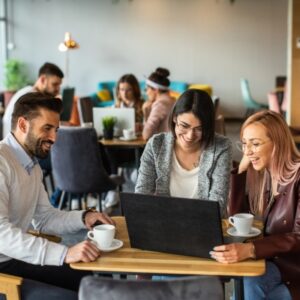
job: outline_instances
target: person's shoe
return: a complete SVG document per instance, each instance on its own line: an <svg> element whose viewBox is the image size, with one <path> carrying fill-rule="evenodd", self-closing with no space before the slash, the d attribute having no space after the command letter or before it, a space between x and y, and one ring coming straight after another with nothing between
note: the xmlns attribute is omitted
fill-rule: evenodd
<svg viewBox="0 0 300 300"><path fill-rule="evenodd" d="M119 193L115 191L109 191L106 196L104 202L104 207L107 208L114 206L118 204L120 200L119 197Z"/></svg>

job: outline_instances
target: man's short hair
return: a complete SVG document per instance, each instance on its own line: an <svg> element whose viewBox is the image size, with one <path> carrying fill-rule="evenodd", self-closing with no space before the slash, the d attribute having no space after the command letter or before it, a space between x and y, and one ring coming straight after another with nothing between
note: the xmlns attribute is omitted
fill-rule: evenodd
<svg viewBox="0 0 300 300"><path fill-rule="evenodd" d="M59 99L47 94L38 92L32 92L24 95L20 97L18 101L15 103L13 112L12 116L11 125L12 131L14 131L16 127L17 123L19 117L23 117L30 121L40 115L40 109L44 109L55 112L59 114L62 112L62 101Z"/></svg>
<svg viewBox="0 0 300 300"><path fill-rule="evenodd" d="M54 64L47 62L40 67L38 76L45 75L56 76L62 79L64 76L63 72L62 71L59 67Z"/></svg>

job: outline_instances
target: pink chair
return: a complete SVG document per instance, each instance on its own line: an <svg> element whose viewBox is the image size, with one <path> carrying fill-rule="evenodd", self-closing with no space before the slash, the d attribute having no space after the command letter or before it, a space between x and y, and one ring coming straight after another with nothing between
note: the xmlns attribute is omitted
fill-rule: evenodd
<svg viewBox="0 0 300 300"><path fill-rule="evenodd" d="M279 113L281 113L281 111L278 100L277 94L275 92L272 92L268 93L268 100L269 110Z"/></svg>

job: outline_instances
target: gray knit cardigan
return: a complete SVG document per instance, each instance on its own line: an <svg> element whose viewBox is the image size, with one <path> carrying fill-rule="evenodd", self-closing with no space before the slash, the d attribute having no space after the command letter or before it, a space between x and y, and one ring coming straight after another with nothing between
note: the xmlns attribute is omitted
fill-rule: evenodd
<svg viewBox="0 0 300 300"><path fill-rule="evenodd" d="M229 189L229 183L232 155L232 145L229 139L223 136L216 134L213 143L206 148L202 153L199 165L198 188L198 195L199 199L218 201L220 205L220 209L223 215L226 207ZM170 187L170 175L174 145L174 138L171 132L154 135L148 142L141 158L141 164L139 170L135 191L136 193L153 194L170 196L169 185Z"/></svg>

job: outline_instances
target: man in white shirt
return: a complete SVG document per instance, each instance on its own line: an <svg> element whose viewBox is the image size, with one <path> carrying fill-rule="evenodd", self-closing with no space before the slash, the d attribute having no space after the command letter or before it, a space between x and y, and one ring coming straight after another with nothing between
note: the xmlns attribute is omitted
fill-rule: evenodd
<svg viewBox="0 0 300 300"><path fill-rule="evenodd" d="M46 158L56 138L62 104L61 100L41 93L35 92L24 95L16 102L12 116L12 130L0 144L0 272L24 277L25 279L34 280L35 291L41 291L34 299L77 299L77 291L80 280L87 273L73 270L66 264L79 261L88 262L96 260L100 254L98 248L89 241L84 241L69 248L61 244L57 244L42 238L33 236L27 233L31 223L39 231L55 234L72 233L84 228L91 229L96 222L109 223L114 223L106 214L88 211L73 211L69 212L57 210L50 205L42 180L43 175L36 158ZM50 294L43 292L48 285L52 285Z"/></svg>
<svg viewBox="0 0 300 300"><path fill-rule="evenodd" d="M39 92L46 93L54 97L58 95L60 91L60 86L61 86L64 75L60 68L54 64L46 62L47 63L43 64L39 70L38 78L33 86L27 86L23 88L16 92L5 109L5 112L2 119L3 127L2 137L4 138L10 132L11 128L11 118L14 107L15 104L20 97L29 92L33 92L34 91Z"/></svg>

